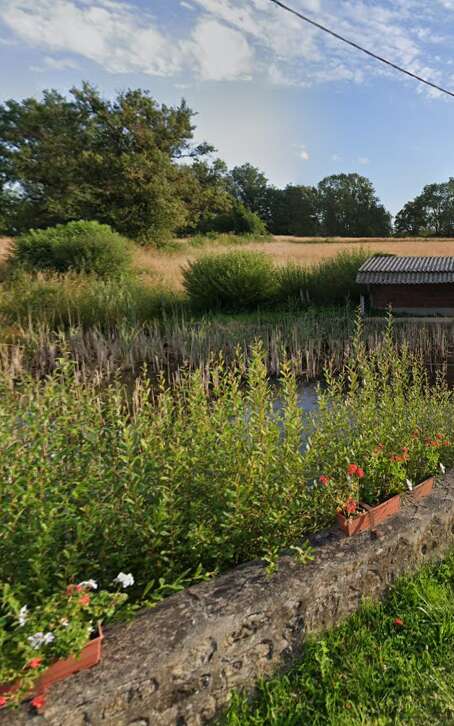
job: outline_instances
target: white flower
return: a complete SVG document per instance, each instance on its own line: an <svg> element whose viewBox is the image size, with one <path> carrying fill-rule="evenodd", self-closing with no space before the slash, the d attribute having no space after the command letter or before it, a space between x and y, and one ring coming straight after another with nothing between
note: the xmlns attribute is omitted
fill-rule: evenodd
<svg viewBox="0 0 454 726"><path fill-rule="evenodd" d="M406 482L408 490L411 491L413 490L413 484L410 479L406 479Z"/></svg>
<svg viewBox="0 0 454 726"><path fill-rule="evenodd" d="M30 644L33 648L38 649L40 646L50 644L54 639L54 635L49 632L44 634L44 633L40 631L29 637L27 639Z"/></svg>
<svg viewBox="0 0 454 726"><path fill-rule="evenodd" d="M69 622L67 618L63 618L59 621L63 628L64 626L65 628L69 626Z"/></svg>
<svg viewBox="0 0 454 726"><path fill-rule="evenodd" d="M440 469L442 474L444 475L446 472L446 468L440 461L439 466Z"/></svg>
<svg viewBox="0 0 454 726"><path fill-rule="evenodd" d="M20 609L18 618L19 626L22 627L24 626L27 620L28 616L28 609L27 605L25 605Z"/></svg>
<svg viewBox="0 0 454 726"><path fill-rule="evenodd" d="M42 632L38 632L33 635L28 637L27 639L31 646L36 649L40 647L43 643L44 635Z"/></svg>
<svg viewBox="0 0 454 726"><path fill-rule="evenodd" d="M134 584L134 578L132 574L131 573L125 574L127 573L120 572L114 580L115 583L121 584L123 588L126 588Z"/></svg>
<svg viewBox="0 0 454 726"><path fill-rule="evenodd" d="M96 581L92 579L88 579L90 580L79 582L79 586L84 588L88 588L92 590L96 590L98 589L98 585Z"/></svg>

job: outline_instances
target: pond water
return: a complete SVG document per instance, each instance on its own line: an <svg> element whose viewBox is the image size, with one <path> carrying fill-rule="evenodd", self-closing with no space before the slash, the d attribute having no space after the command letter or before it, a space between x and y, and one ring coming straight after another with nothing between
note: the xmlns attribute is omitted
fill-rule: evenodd
<svg viewBox="0 0 454 726"><path fill-rule="evenodd" d="M303 383L298 385L298 406L304 411L309 412L314 410L318 407L317 384L315 383ZM273 405L273 410L278 411L282 410L283 402L279 392L279 384L276 384L275 399Z"/></svg>

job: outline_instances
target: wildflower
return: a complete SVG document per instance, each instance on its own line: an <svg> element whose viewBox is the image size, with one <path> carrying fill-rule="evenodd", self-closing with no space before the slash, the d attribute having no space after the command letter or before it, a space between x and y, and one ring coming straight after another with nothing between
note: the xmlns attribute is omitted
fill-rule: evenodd
<svg viewBox="0 0 454 726"><path fill-rule="evenodd" d="M92 579L88 579L90 580L79 582L79 587L83 588L87 588L92 590L96 590L98 589L98 585L96 581Z"/></svg>
<svg viewBox="0 0 454 726"><path fill-rule="evenodd" d="M325 475L321 475L319 478L320 483L324 486L326 487L328 484L330 480L330 477Z"/></svg>
<svg viewBox="0 0 454 726"><path fill-rule="evenodd" d="M347 474L350 476L352 476L356 474L357 472L358 466L355 464L349 464L347 468Z"/></svg>
<svg viewBox="0 0 454 726"><path fill-rule="evenodd" d="M124 589L134 584L134 578L132 574L131 573L125 574L127 573L120 572L114 580L113 582L116 583L121 584Z"/></svg>
<svg viewBox="0 0 454 726"><path fill-rule="evenodd" d="M5 697L1 696L0 697L0 708L1 708L5 707L7 703L7 699Z"/></svg>
<svg viewBox="0 0 454 726"><path fill-rule="evenodd" d="M407 477L406 481L407 487L410 492L413 490L413 483Z"/></svg>
<svg viewBox="0 0 454 726"><path fill-rule="evenodd" d="M358 467L356 472L359 479L360 478L364 478L365 474L363 469L359 467Z"/></svg>
<svg viewBox="0 0 454 726"><path fill-rule="evenodd" d="M27 663L28 668L34 669L39 668L42 663L42 658L37 657L30 660L28 664Z"/></svg>
<svg viewBox="0 0 454 726"><path fill-rule="evenodd" d="M31 646L36 649L40 647L43 643L44 635L44 633L40 632L38 632L33 635L28 637L27 639Z"/></svg>
<svg viewBox="0 0 454 726"><path fill-rule="evenodd" d="M439 439L440 440L444 438L443 434L439 433L436 434L436 439Z"/></svg>
<svg viewBox="0 0 454 726"><path fill-rule="evenodd" d="M446 468L440 461L439 466L440 469L442 474L444 475L446 472Z"/></svg>
<svg viewBox="0 0 454 726"><path fill-rule="evenodd" d="M404 622L401 618L397 617L396 617L393 622L395 626L399 626L400 627L404 626Z"/></svg>
<svg viewBox="0 0 454 726"><path fill-rule="evenodd" d="M39 695L35 697L34 697L31 702L32 706L39 710L40 709L45 705L45 699L44 695Z"/></svg>
<svg viewBox="0 0 454 726"><path fill-rule="evenodd" d="M66 594L69 596L73 594L75 592L79 592L83 589L81 584L76 585L72 584L70 584L66 589Z"/></svg>
<svg viewBox="0 0 454 726"><path fill-rule="evenodd" d="M356 512L357 506L357 502L351 497L350 496L345 505L346 512L349 514L352 514Z"/></svg>
<svg viewBox="0 0 454 726"><path fill-rule="evenodd" d="M66 618L61 618L59 622L62 626L63 627L68 627L69 623L68 619Z"/></svg>
<svg viewBox="0 0 454 726"><path fill-rule="evenodd" d="M448 440L444 440L446 441L443 441L443 446L450 446L450 442Z"/></svg>
<svg viewBox="0 0 454 726"><path fill-rule="evenodd" d="M87 594L83 594L79 599L79 605L83 607L88 606L90 602L90 596Z"/></svg>
<svg viewBox="0 0 454 726"><path fill-rule="evenodd" d="M30 644L33 648L38 649L40 646L50 644L54 639L54 635L49 632L44 634L44 633L40 631L29 637L27 639Z"/></svg>
<svg viewBox="0 0 454 726"><path fill-rule="evenodd" d="M24 626L27 620L28 616L28 609L27 605L24 605L20 610L19 612L18 621L20 627Z"/></svg>

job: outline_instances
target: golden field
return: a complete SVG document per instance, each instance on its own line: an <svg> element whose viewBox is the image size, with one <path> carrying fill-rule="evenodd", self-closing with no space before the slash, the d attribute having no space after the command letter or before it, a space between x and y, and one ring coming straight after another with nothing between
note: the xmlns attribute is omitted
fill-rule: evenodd
<svg viewBox="0 0 454 726"><path fill-rule="evenodd" d="M361 240L355 239L338 239L334 238L314 243L312 238L297 238L275 237L270 241L260 241L247 244L247 249L259 250L271 256L276 264L283 265L290 261L309 266L317 263L326 258L333 257L341 251L362 247L372 253L380 251L403 255L415 255L454 256L454 239L394 239L370 238ZM135 267L146 277L157 279L166 287L181 288L181 267L188 262L208 253L220 254L230 249L241 249L236 245L221 245L211 242L200 248L192 248L182 240L181 251L163 252L150 249L139 249L135 255Z"/></svg>
<svg viewBox="0 0 454 726"><path fill-rule="evenodd" d="M341 251L362 247L372 253L381 251L402 255L413 255L454 256L454 239L434 238L430 239L386 238L324 238L314 242L313 238L304 238L274 237L267 241L250 242L246 245L248 249L259 250L271 256L276 264L283 265L290 261L309 266L317 263L326 258L333 257ZM200 247L193 247L185 240L180 240L175 250L161 251L151 248L137 248L134 254L134 267L143 276L144 280L177 289L181 287L181 267L191 261L209 253L219 254L230 249L241 249L237 244L220 244L216 242L210 242ZM7 259L10 240L5 238L0 238L0 261Z"/></svg>

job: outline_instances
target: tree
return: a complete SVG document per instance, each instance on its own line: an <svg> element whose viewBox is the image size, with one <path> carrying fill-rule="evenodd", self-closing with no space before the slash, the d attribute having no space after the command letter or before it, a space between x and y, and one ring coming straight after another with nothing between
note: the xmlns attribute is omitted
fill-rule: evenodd
<svg viewBox="0 0 454 726"><path fill-rule="evenodd" d="M266 222L270 221L270 200L268 179L259 169L248 163L246 163L241 166L236 166L231 170L228 180L230 192L240 202Z"/></svg>
<svg viewBox="0 0 454 726"><path fill-rule="evenodd" d="M210 228L211 222L217 215L229 213L234 205L234 200L228 190L227 171L227 165L220 159L215 159L211 162L204 159L196 159L191 166L185 166L182 176L181 195L184 201L187 213L187 220L185 226L178 231L188 234L201 231L205 231Z"/></svg>
<svg viewBox="0 0 454 726"><path fill-rule="evenodd" d="M366 177L354 173L352 174L340 174L327 177L320 182L317 189L321 228L322 234L332 236L346 236L350 237L365 236L387 236L392 232L391 216L377 198L373 185Z"/></svg>
<svg viewBox="0 0 454 726"><path fill-rule="evenodd" d="M270 200L271 220L269 226L271 231L275 234L302 236L316 235L320 233L320 226L318 216L318 194L314 187L298 185L288 185L284 190L272 189L269 194Z"/></svg>
<svg viewBox="0 0 454 726"><path fill-rule="evenodd" d="M73 88L68 99L55 91L45 91L42 100L31 98L19 102L11 100L0 106L0 186L9 185L20 190L21 210L15 221L17 231L31 226L44 227L74 219L93 219L110 225L119 232L142 241L155 240L167 236L186 223L188 210L178 191L184 184L185 167L176 162L183 157L198 158L212 149L205 143L193 149L191 142L193 133L192 112L183 100L177 108L160 105L144 90L131 90L121 93L112 101L103 99L95 88L85 82L81 89Z"/></svg>
<svg viewBox="0 0 454 726"><path fill-rule="evenodd" d="M454 236L454 178L450 178L448 182L431 184L424 187L422 193L413 200L408 202L396 216L395 227L397 234L414 235Z"/></svg>

